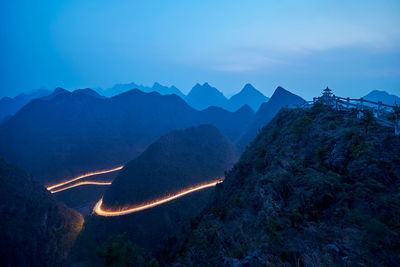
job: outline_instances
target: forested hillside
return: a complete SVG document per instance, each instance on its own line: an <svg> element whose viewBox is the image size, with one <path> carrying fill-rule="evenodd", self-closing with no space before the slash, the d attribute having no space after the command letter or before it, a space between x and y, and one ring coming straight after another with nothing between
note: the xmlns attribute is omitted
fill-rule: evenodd
<svg viewBox="0 0 400 267"><path fill-rule="evenodd" d="M182 239L183 245L171 260L186 265L214 265L277 266L352 266L356 265L377 266L396 266L400 261L400 197L399 193L400 173L400 138L393 134L393 130L376 124L370 115L358 120L355 113L344 114L318 104L308 110L282 110L258 135L226 178L224 183L217 186L217 197L205 212L193 222L189 236Z"/></svg>

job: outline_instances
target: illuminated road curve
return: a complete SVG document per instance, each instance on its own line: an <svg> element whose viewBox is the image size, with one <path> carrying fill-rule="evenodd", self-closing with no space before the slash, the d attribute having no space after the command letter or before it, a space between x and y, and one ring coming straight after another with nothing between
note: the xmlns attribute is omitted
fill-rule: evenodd
<svg viewBox="0 0 400 267"><path fill-rule="evenodd" d="M112 211L108 210L104 210L101 208L103 201L103 197L98 201L93 210L94 213L101 216L121 216L151 208L165 203L184 196L191 193L207 188L213 187L217 185L218 183L222 183L224 181L221 179L215 180L211 182L193 187L184 190L176 194L161 199L155 200L149 203L133 207L128 207L120 210Z"/></svg>
<svg viewBox="0 0 400 267"><path fill-rule="evenodd" d="M60 187L78 180L86 177L103 174L117 171L122 169L123 167L124 166L120 166L112 169L111 169L99 171L87 173L71 179L67 181L57 184L47 187L46 188L47 190L52 191L58 191L53 189Z"/></svg>
<svg viewBox="0 0 400 267"><path fill-rule="evenodd" d="M79 186L84 185L101 185L105 186L107 185L111 185L112 183L111 181L107 182L88 181L82 181L62 188L54 190L50 190L50 191L52 194L63 191L69 189Z"/></svg>

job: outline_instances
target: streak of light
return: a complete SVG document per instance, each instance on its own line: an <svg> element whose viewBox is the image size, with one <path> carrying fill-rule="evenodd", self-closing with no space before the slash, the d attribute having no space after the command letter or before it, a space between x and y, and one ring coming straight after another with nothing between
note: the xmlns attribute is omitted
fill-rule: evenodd
<svg viewBox="0 0 400 267"><path fill-rule="evenodd" d="M207 188L216 186L218 183L222 183L224 181L221 179L215 180L211 182L193 187L184 190L176 194L144 204L137 206L124 208L120 210L111 211L109 210L104 210L101 208L103 201L102 197L96 204L93 210L97 215L104 216L120 216L125 215L136 212L151 208L179 198L191 193Z"/></svg>
<svg viewBox="0 0 400 267"><path fill-rule="evenodd" d="M123 167L124 166L121 166L111 169L99 171L87 173L71 179L67 181L57 184L47 187L45 188L50 191L55 188L60 187L67 184L83 178L91 176L103 174L117 171L122 169Z"/></svg>
<svg viewBox="0 0 400 267"><path fill-rule="evenodd" d="M104 186L113 184L111 183L113 182L105 182L87 181L82 181L68 186L60 189L52 190L50 191L52 194L63 191L69 189L79 186L84 185L100 185Z"/></svg>

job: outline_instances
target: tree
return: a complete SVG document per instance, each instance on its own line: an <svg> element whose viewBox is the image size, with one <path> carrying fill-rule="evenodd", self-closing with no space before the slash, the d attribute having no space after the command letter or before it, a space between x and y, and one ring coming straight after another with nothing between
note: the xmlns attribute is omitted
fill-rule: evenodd
<svg viewBox="0 0 400 267"><path fill-rule="evenodd" d="M128 239L125 232L124 234L111 237L96 251L100 258L104 259L104 266L127 266L158 266L158 262L154 259L148 255L141 249L131 243Z"/></svg>
<svg viewBox="0 0 400 267"><path fill-rule="evenodd" d="M370 129L372 129L376 123L376 120L372 112L373 111L367 110L369 109L365 109L361 111L363 112L362 113L361 120L364 125L365 134L367 135Z"/></svg>

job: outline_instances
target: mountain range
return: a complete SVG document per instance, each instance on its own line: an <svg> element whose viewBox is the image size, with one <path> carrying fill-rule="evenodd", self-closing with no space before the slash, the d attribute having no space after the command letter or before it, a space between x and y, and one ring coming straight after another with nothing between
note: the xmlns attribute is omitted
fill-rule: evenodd
<svg viewBox="0 0 400 267"><path fill-rule="evenodd" d="M45 184L52 183L86 172L120 165L135 158L150 144L162 135L172 130L203 124L213 124L232 141L236 140L247 127L253 119L255 113L250 109L245 107L234 113L218 108L212 108L202 111L198 111L190 107L186 102L176 95L161 95L155 92L145 93L139 90L132 90L110 98L99 97L95 92L88 90L71 92L57 88L55 96L44 99L36 99L25 106L6 122L0 125L0 156L32 173L38 180Z"/></svg>
<svg viewBox="0 0 400 267"><path fill-rule="evenodd" d="M117 84L110 88L104 90L102 89L96 89L98 93L105 96L110 97L120 94L133 89L138 89L144 92L150 93L151 92L157 92L162 95L176 94L182 98L184 98L184 94L177 88L174 86L167 87L157 82L154 83L152 87L147 86L143 85L139 85L133 82L132 83L124 84Z"/></svg>
<svg viewBox="0 0 400 267"><path fill-rule="evenodd" d="M0 156L32 173L35 178L0 159L0 214L4 217L0 224L0 262L4 265L57 266L65 259L83 223L82 216L59 202L41 184L49 185L84 173L125 165L112 184L90 192L79 186L80 194L56 195L58 199L89 214L93 203L101 197L105 209L123 209L173 194L223 175L226 179L214 187L195 192L140 212L109 218L95 214L86 216L85 226L73 248L68 266L98 266L111 263L119 265L127 259L131 265L155 265L149 251L164 265L175 266L211 265L216 266L261 266L266 263L283 266L293 265L346 266L356 263L369 266L392 266L399 262L398 235L399 200L397 189L399 182L399 140L392 130L375 123L373 116L357 119L355 112L342 113L318 103L307 109L290 109L305 100L281 87L277 88L269 100L248 83L239 94L228 99L215 88L206 83L196 85L187 97L169 92L175 90L155 83L148 93L138 89L115 89L125 91L109 98L89 88L70 91L60 88L31 100L0 124ZM393 105L399 98L382 91L373 91L364 98ZM166 94L154 92L153 88Z"/></svg>
<svg viewBox="0 0 400 267"><path fill-rule="evenodd" d="M126 84L118 84L106 90L96 89L99 94L110 97L127 91L133 89L138 89L144 92L157 92L162 95L175 94L184 99L190 105L196 109L202 110L212 106L220 107L229 111L235 111L247 104L255 111L257 111L261 104L268 101L268 98L250 84L246 84L242 90L228 99L217 89L211 86L207 82L202 85L197 83L186 96L177 88L174 86L168 87L155 82L152 87L137 84L133 82Z"/></svg>
<svg viewBox="0 0 400 267"><path fill-rule="evenodd" d="M193 107L200 110L213 106L220 107L230 111L235 111L245 105L249 106L255 111L257 111L261 104L268 101L268 98L256 89L250 84L246 84L242 90L228 99L217 89L211 86L207 83L202 84L204 85L197 84L193 87L189 93L185 98L186 102Z"/></svg>
<svg viewBox="0 0 400 267"><path fill-rule="evenodd" d="M4 97L0 99L0 123L13 115L21 108L32 100L38 98L46 96L52 93L49 90L42 88L33 91L29 93L23 93L13 98L8 97Z"/></svg>

